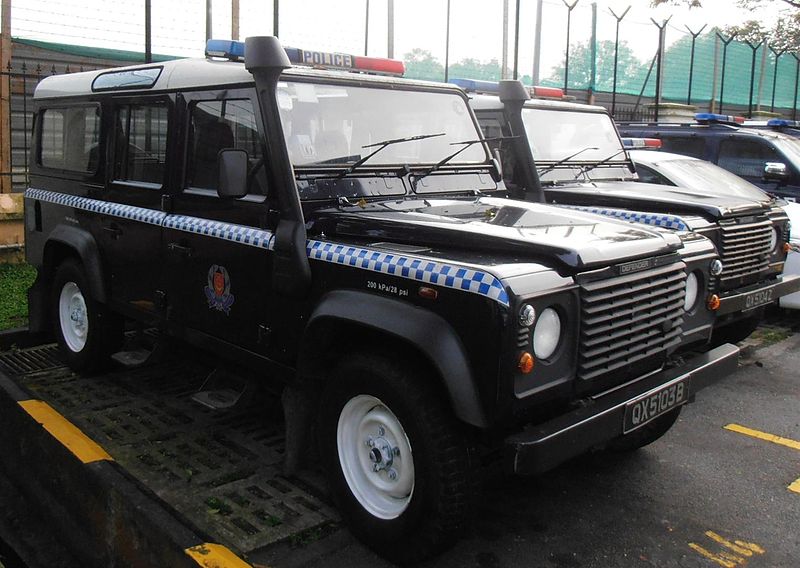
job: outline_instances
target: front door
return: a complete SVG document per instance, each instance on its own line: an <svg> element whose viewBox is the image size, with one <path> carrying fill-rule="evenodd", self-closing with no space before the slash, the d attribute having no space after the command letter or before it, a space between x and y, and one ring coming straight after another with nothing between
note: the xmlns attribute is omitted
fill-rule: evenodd
<svg viewBox="0 0 800 568"><path fill-rule="evenodd" d="M164 223L164 242L168 319L177 325L258 352L267 353L269 337L269 299L271 295L271 232L267 227L267 197L263 155L264 147L258 132L253 90L189 93L182 104L182 139L186 141L185 172L181 190L173 195L172 211ZM245 149L248 153L252 172L248 195L240 199L222 199L217 194L218 152L227 148Z"/></svg>

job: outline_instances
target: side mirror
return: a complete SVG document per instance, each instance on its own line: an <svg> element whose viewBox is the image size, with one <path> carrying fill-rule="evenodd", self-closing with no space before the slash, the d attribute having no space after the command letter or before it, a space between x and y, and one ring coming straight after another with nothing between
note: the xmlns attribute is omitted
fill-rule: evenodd
<svg viewBox="0 0 800 568"><path fill-rule="evenodd" d="M789 178L789 173L786 164L779 162L766 162L764 167L763 178L766 181L783 181Z"/></svg>
<svg viewBox="0 0 800 568"><path fill-rule="evenodd" d="M502 162L500 154L499 148L495 148L493 154L492 162L493 166L492 177L494 182L498 183L503 180L503 171Z"/></svg>
<svg viewBox="0 0 800 568"><path fill-rule="evenodd" d="M247 180L249 164L249 157L247 151L240 149L228 148L220 151L217 158L219 175L217 192L219 197L226 198L239 198L244 197L247 193Z"/></svg>

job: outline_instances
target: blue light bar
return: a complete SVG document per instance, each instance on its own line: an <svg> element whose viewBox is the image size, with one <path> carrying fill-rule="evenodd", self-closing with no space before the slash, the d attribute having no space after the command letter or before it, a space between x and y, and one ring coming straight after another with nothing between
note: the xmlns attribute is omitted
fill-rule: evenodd
<svg viewBox="0 0 800 568"><path fill-rule="evenodd" d="M697 113L695 116L695 120L699 122L713 122L718 123L741 124L745 121L744 117L739 116L715 114L716 113Z"/></svg>
<svg viewBox="0 0 800 568"><path fill-rule="evenodd" d="M785 119L771 119L767 121L767 126L772 127L778 128L783 127L791 127L795 128L800 127L800 121L789 120Z"/></svg>
<svg viewBox="0 0 800 568"><path fill-rule="evenodd" d="M458 86L468 92L499 94L499 82L479 80L456 78L458 79L451 79L449 82Z"/></svg>
<svg viewBox="0 0 800 568"><path fill-rule="evenodd" d="M244 42L228 40L209 39L206 44L205 55L208 57L217 57L224 58L236 61L244 61L245 47Z"/></svg>

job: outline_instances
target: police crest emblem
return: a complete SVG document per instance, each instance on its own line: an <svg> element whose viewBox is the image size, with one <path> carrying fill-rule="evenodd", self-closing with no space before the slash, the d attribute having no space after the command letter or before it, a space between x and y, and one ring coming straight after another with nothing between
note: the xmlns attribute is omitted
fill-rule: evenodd
<svg viewBox="0 0 800 568"><path fill-rule="evenodd" d="M230 293L230 278L228 272L224 266L214 264L209 268L207 279L207 285L204 289L205 294L208 301L208 307L223 312L228 316L230 312L230 309L234 302L234 295Z"/></svg>

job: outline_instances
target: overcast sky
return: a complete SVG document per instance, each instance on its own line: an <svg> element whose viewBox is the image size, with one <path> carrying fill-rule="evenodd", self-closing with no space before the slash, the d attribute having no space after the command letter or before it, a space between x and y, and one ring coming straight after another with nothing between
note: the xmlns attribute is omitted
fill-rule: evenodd
<svg viewBox="0 0 800 568"><path fill-rule="evenodd" d="M144 0L12 0L12 35L55 42L142 51L144 40ZM369 55L381 56L387 55L387 0L280 0L280 38L284 44L307 49L330 50L361 54L364 50L365 5L370 2ZM767 21L777 16L778 6L759 12L748 12L737 8L734 0L703 0L703 9L692 9L670 6L650 7L650 0L598 0L598 40L613 40L615 21L609 10L620 14L631 5L620 29L620 39L627 42L641 60L650 61L657 47L657 31L650 18L660 22L671 16L666 37L668 45L686 35L685 25L697 31L705 24L722 27L755 18ZM503 0L451 0L450 63L469 57L485 61L502 58ZM205 0L152 0L153 20L153 52L187 56L202 56L205 36ZM395 0L395 56L399 58L414 47L429 50L443 63L445 56L445 29L447 0ZM542 76L547 76L550 68L563 62L566 39L566 8L562 0L543 0ZM268 0L240 0L240 36L272 34L272 2ZM536 0L521 0L520 21L520 74L532 73ZM572 13L571 44L588 41L591 33L591 0L579 0ZM231 38L231 0L214 0L213 23L214 37ZM514 0L509 0L509 66L513 61Z"/></svg>

